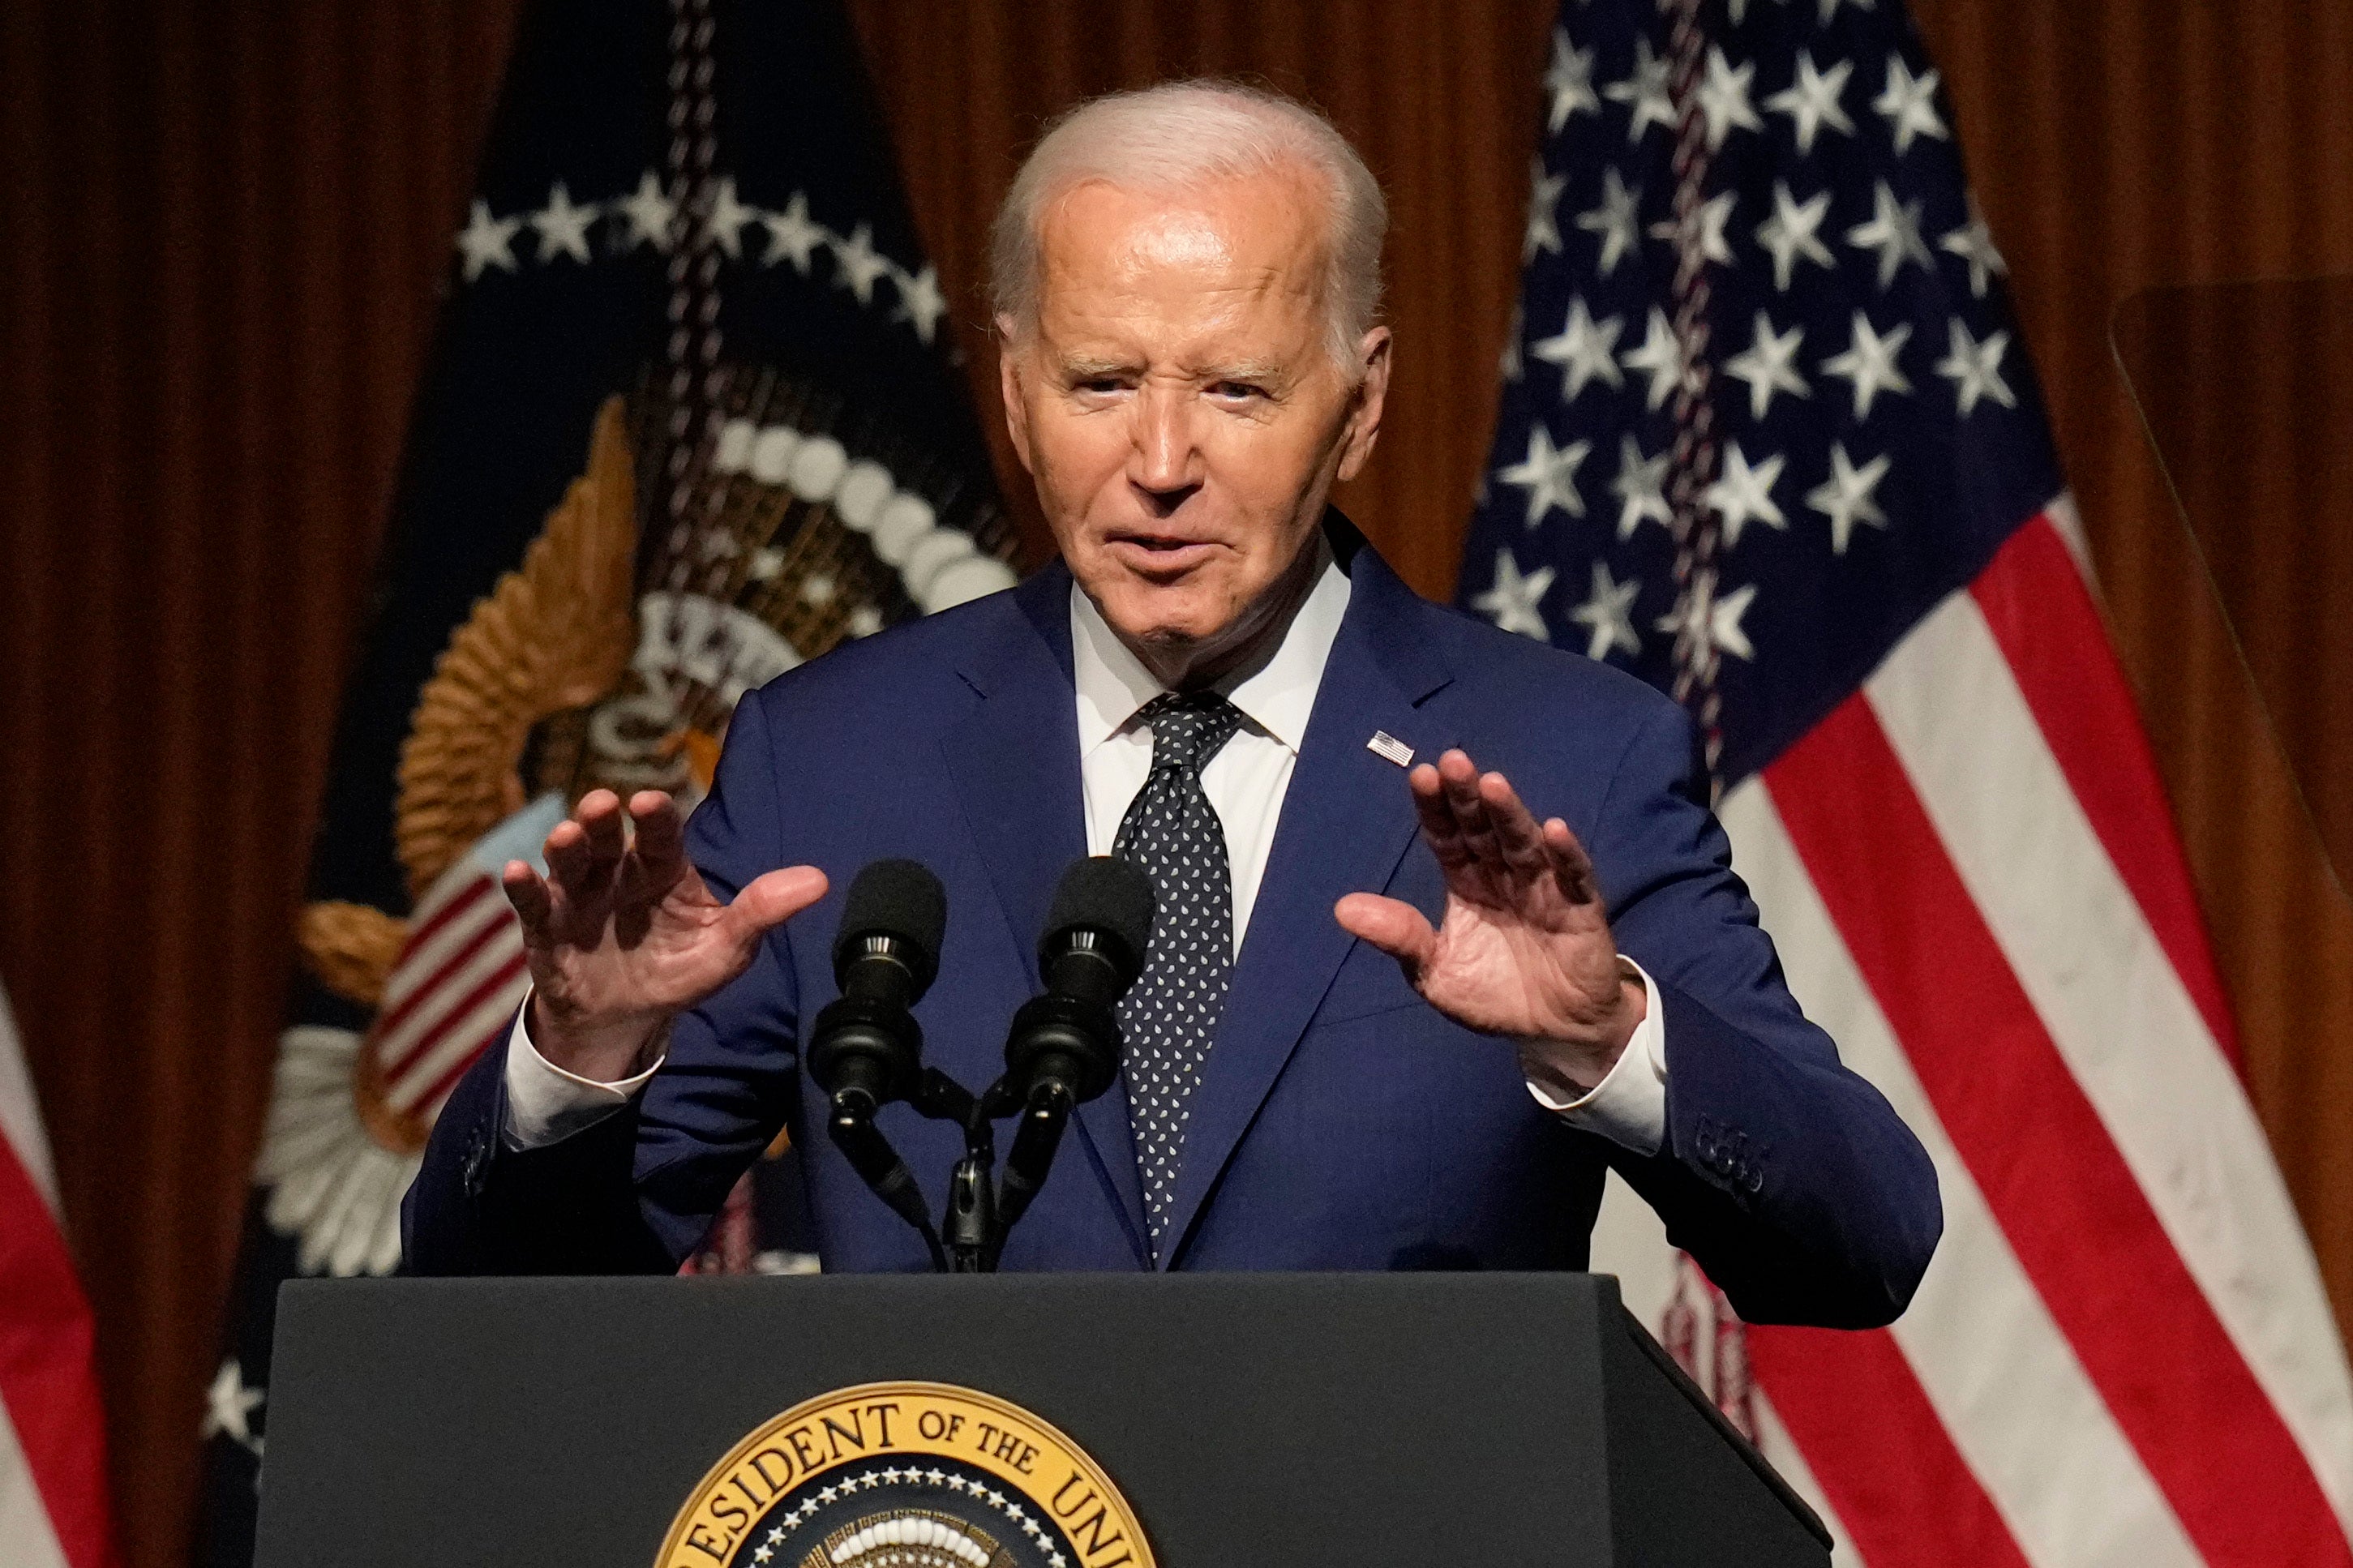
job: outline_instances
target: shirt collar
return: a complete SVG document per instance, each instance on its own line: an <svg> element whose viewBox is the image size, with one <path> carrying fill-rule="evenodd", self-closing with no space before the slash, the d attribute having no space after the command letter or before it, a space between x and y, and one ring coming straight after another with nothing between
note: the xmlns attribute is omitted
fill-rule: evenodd
<svg viewBox="0 0 2353 1568"><path fill-rule="evenodd" d="M1293 617L1281 643L1261 665L1219 687L1253 726L1298 754L1323 673L1349 602L1350 580L1328 557L1318 580ZM1111 628L1074 580L1070 592L1073 664L1082 759L1128 726L1139 710L1165 689Z"/></svg>

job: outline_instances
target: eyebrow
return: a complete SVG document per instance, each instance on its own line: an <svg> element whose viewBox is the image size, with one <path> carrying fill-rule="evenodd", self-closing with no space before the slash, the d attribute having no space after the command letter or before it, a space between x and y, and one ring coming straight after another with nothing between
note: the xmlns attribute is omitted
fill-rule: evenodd
<svg viewBox="0 0 2353 1568"><path fill-rule="evenodd" d="M1064 375L1081 379L1125 373L1136 368L1132 360L1106 356L1086 355L1074 355L1061 358L1057 367Z"/></svg>
<svg viewBox="0 0 2353 1568"><path fill-rule="evenodd" d="M1189 374L1205 382L1280 380L1283 373L1281 363L1270 360L1250 360L1185 367ZM1131 373L1138 367L1133 360L1110 356L1075 355L1060 359L1058 368L1064 376L1080 379Z"/></svg>
<svg viewBox="0 0 2353 1568"><path fill-rule="evenodd" d="M1282 366L1275 361L1252 360L1198 367L1195 373L1208 381L1266 381L1279 379L1282 373Z"/></svg>

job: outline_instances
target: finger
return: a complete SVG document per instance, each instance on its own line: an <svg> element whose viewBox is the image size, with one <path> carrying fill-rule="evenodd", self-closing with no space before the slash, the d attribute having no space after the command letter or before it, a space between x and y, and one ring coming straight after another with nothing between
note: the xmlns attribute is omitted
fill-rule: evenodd
<svg viewBox="0 0 2353 1568"><path fill-rule="evenodd" d="M1553 860L1546 848L1543 828L1503 773L1489 772L1479 780L1481 796L1494 826L1500 853L1516 872L1539 876L1553 870Z"/></svg>
<svg viewBox="0 0 2353 1568"><path fill-rule="evenodd" d="M554 903L544 881L528 863L518 859L507 861L501 871L501 886L522 927L527 945L543 945L546 940Z"/></svg>
<svg viewBox="0 0 2353 1568"><path fill-rule="evenodd" d="M744 887L723 916L740 942L749 942L823 899L829 884L824 873L815 867L803 865L766 872Z"/></svg>
<svg viewBox="0 0 2353 1568"><path fill-rule="evenodd" d="M627 806L634 826L633 853L622 862L621 889L624 897L636 901L651 901L665 896L684 872L687 863L683 847L683 822L672 799L664 792L649 790L633 795Z"/></svg>
<svg viewBox="0 0 2353 1568"><path fill-rule="evenodd" d="M619 799L611 790L597 789L583 798L574 816L586 832L591 878L610 872L619 862L627 847Z"/></svg>
<svg viewBox="0 0 2353 1568"><path fill-rule="evenodd" d="M1459 825L1446 802L1439 770L1427 763L1409 771L1408 781L1421 828L1443 869L1451 869L1467 862L1468 853L1461 841Z"/></svg>
<svg viewBox="0 0 2353 1568"><path fill-rule="evenodd" d="M1599 901L1600 896L1596 870L1584 847L1562 819L1555 817L1545 822L1543 830L1545 846L1561 889L1572 903L1582 905Z"/></svg>
<svg viewBox="0 0 2353 1568"><path fill-rule="evenodd" d="M1398 960L1409 982L1418 984L1420 973L1434 952L1437 936L1428 919L1410 903L1360 891L1342 898L1335 907L1335 917L1344 930Z"/></svg>
<svg viewBox="0 0 2353 1568"><path fill-rule="evenodd" d="M548 877L560 888L575 893L582 887L589 874L591 858L586 828L576 821L567 818L552 828L543 843L543 851L548 868Z"/></svg>
<svg viewBox="0 0 2353 1568"><path fill-rule="evenodd" d="M1479 772L1465 752L1457 748L1443 754L1439 765L1446 803L1453 815L1467 850L1476 860L1493 860L1496 856L1493 827L1480 795Z"/></svg>

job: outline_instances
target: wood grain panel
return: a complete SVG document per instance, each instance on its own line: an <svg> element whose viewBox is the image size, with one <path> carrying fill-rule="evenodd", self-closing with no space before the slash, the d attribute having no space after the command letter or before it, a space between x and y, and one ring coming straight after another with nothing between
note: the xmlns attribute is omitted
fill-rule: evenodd
<svg viewBox="0 0 2353 1568"><path fill-rule="evenodd" d="M96 1308L127 1557L140 1566L184 1558L197 1428L278 1030L314 802L446 251L510 28L509 6L408 0L396 6L286 0L217 7L181 0L45 0L0 12L0 963L47 1109L73 1241Z"/></svg>
<svg viewBox="0 0 2353 1568"><path fill-rule="evenodd" d="M2060 447L2090 534L2114 634L2157 748L2239 1024L2253 1099L2319 1254L2341 1325L2353 1322L2353 909L2332 873L2280 743L2284 732L2311 778L2353 778L2353 743L2320 700L2263 708L2130 397L2110 330L2120 308L2152 288L2353 272L2353 123L2338 110L2353 89L2353 7L2294 0L2073 0L2066 5L2016 6L1995 0L1916 0L1914 9L1948 79L1977 190L2010 260L2021 331L2041 369ZM2317 549L2307 526L2345 532L2344 513L2295 521L2325 489L2280 474L2242 503L2273 510L2242 525L2263 557L2235 563L2254 580L2238 613L2256 627L2312 624L2353 599L2353 567L2344 548ZM2191 397L2174 407L2174 436L2192 448L2245 431L2245 409ZM2311 683L2341 685L2353 670L2307 663ZM2274 382L2271 411L2283 417L2295 403L2293 388ZM2209 342L2208 353L2250 351Z"/></svg>

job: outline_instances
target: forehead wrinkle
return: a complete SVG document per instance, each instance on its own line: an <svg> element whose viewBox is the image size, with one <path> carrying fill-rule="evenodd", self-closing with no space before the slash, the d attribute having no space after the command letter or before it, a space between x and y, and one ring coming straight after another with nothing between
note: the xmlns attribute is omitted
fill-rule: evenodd
<svg viewBox="0 0 2353 1568"><path fill-rule="evenodd" d="M1323 339L1328 288L1324 230L1292 177L1273 172L1187 191L1135 191L1097 179L1059 192L1042 216L1041 285L1032 325L1061 374L1071 378L1157 370L1190 380L1289 380Z"/></svg>
<svg viewBox="0 0 2353 1568"><path fill-rule="evenodd" d="M1057 193L1039 216L1041 271L1049 275L1090 270L1052 243L1057 229L1066 230L1073 208L1089 196L1109 195L1135 204L1115 247L1092 258L1117 274L1173 266L1238 271L1247 277L1230 285L1264 292L1287 279L1300 292L1322 293L1331 238L1305 171L1280 167L1214 179L1194 188L1161 191L1128 188L1102 177L1082 178ZM1286 222L1238 234L1234 228L1238 205L1244 209L1283 214ZM1246 251L1273 252L1272 260L1245 257Z"/></svg>
<svg viewBox="0 0 2353 1568"><path fill-rule="evenodd" d="M1230 269L1238 263L1234 247L1209 214L1191 205L1177 204L1139 219L1129 227L1113 264L1121 272L1173 267L1216 271Z"/></svg>
<svg viewBox="0 0 2353 1568"><path fill-rule="evenodd" d="M1260 289L1219 289L1196 291L1189 297L1197 310L1170 314L1166 302L1148 292L1078 290L1049 299L1040 334L1054 362L1068 369L1121 370L1156 358L1186 370L1236 374L1276 374L1305 346L1297 321L1264 308L1268 300L1288 296Z"/></svg>
<svg viewBox="0 0 2353 1568"><path fill-rule="evenodd" d="M1066 374L1080 375L1151 369L1155 362L1187 378L1275 379L1290 376L1302 354L1314 352L1311 342L1284 343L1284 332L1270 342L1268 333L1240 331L1240 322L1214 323L1187 335L1187 340L1155 350L1144 342L1130 343L1116 331L1106 332L1097 324L1056 342L1050 331L1046 346L1052 363Z"/></svg>

